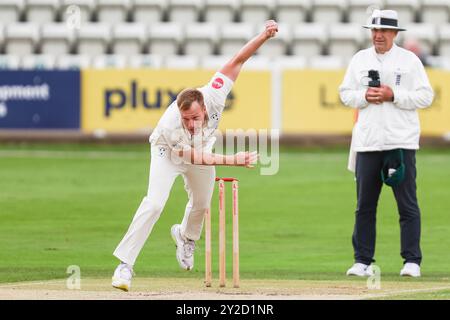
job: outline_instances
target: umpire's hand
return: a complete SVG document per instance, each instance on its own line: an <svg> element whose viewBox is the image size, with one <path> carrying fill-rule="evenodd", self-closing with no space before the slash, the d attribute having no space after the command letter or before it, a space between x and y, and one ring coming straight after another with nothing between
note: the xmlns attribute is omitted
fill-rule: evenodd
<svg viewBox="0 0 450 320"><path fill-rule="evenodd" d="M366 93L365 97L368 102L374 104L380 104L386 101L391 102L393 101L394 95L392 90L389 86L383 85L379 86L381 87L369 87Z"/></svg>

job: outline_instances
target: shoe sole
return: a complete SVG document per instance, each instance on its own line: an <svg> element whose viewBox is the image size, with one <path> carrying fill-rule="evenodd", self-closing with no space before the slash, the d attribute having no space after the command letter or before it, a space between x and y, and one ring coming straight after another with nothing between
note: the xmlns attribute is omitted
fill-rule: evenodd
<svg viewBox="0 0 450 320"><path fill-rule="evenodd" d="M175 229L177 225L173 225L175 226L172 226L171 231L171 236L172 238L175 243L175 247L178 248L177 242L176 238L174 234L174 229ZM190 271L192 268L187 267L186 269L186 267L182 267L179 262L179 264L181 269L186 271ZM178 261L178 256L176 252L177 263Z"/></svg>
<svg viewBox="0 0 450 320"><path fill-rule="evenodd" d="M350 273L352 274L346 274L347 276L360 277L369 277L369 275L363 274L365 275L361 275Z"/></svg>
<svg viewBox="0 0 450 320"><path fill-rule="evenodd" d="M113 278L112 288L113 287L120 290L127 292L129 291L130 287L128 284L114 284L114 280L115 281Z"/></svg>
<svg viewBox="0 0 450 320"><path fill-rule="evenodd" d="M370 277L374 275L375 274L367 274L367 273L362 275L353 273L346 273L347 276L351 276L362 277Z"/></svg>

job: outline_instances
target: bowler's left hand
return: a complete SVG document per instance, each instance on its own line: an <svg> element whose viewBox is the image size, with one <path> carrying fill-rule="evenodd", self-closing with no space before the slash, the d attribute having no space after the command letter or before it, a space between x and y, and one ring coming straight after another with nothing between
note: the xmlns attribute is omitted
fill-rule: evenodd
<svg viewBox="0 0 450 320"><path fill-rule="evenodd" d="M271 38L275 36L278 31L278 25L276 21L272 20L268 20L265 24L265 34L266 38Z"/></svg>

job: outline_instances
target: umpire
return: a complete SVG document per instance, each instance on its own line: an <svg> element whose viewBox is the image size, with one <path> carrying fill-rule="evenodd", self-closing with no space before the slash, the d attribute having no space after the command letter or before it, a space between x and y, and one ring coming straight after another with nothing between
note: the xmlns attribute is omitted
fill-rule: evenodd
<svg viewBox="0 0 450 320"><path fill-rule="evenodd" d="M420 126L417 110L431 106L434 94L423 66L418 57L413 53L397 46L394 41L399 31L406 31L398 26L398 16L395 10L374 10L369 24L362 26L371 30L373 46L356 53L351 60L342 83L339 89L342 102L347 106L358 109L358 119L353 129L351 151L356 157L351 169L356 171L357 204L354 230L352 238L355 262L346 275L369 276L373 274L371 264L374 260L376 234L376 209L383 183L392 187L400 217L401 239L401 255L404 260L404 266L400 272L401 276L419 277L422 257L420 246L421 223L420 212L416 195L416 168L415 153L419 148Z"/></svg>

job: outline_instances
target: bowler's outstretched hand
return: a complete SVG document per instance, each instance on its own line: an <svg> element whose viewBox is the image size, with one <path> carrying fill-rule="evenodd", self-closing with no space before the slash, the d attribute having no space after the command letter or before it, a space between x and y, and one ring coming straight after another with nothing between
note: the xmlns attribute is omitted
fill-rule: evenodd
<svg viewBox="0 0 450 320"><path fill-rule="evenodd" d="M278 23L273 20L267 20L265 24L265 33L268 39L269 38L274 37L278 31Z"/></svg>
<svg viewBox="0 0 450 320"><path fill-rule="evenodd" d="M253 168L254 166L257 162L258 158L258 154L256 151L252 152L240 152L235 155L236 163L239 166L244 166L247 168Z"/></svg>

